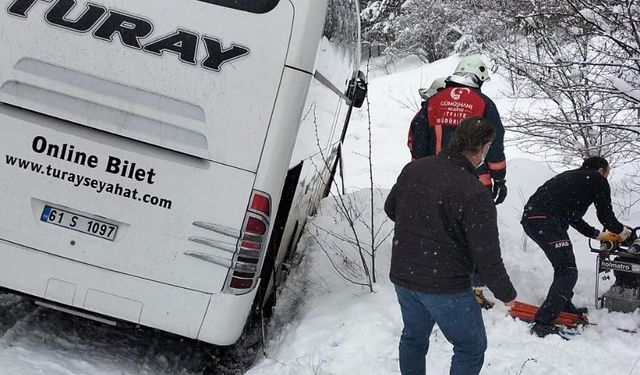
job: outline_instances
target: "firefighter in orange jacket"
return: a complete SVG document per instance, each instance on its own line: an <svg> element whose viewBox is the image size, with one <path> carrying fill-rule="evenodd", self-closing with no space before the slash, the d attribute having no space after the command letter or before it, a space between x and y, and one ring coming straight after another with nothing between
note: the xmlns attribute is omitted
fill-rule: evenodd
<svg viewBox="0 0 640 375"><path fill-rule="evenodd" d="M477 56L468 56L462 58L453 75L446 78L444 88L438 90L423 103L421 108L412 121L410 131L408 144L414 159L435 155L447 146L458 124L467 117L478 116L488 119L496 128L496 137L482 165L477 170L480 180L491 191L495 205L503 202L507 196L506 177L506 164L504 152L504 129L497 109L493 101L480 91L482 84L489 79L488 70L483 61Z"/></svg>

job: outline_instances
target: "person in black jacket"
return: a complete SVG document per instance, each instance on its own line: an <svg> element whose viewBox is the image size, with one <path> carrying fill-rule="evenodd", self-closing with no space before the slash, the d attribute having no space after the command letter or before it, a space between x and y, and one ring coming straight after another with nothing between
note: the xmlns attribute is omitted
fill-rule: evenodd
<svg viewBox="0 0 640 375"><path fill-rule="evenodd" d="M476 303L471 286L471 274L476 266L483 274L489 287L497 298L510 306L517 295L501 259L495 204L478 178L475 167L481 163L493 140L495 129L485 118L471 116L459 124L448 147L436 156L419 159L405 166L385 203L385 212L395 223L390 278L395 285L404 325L399 347L401 374L425 374L425 360L432 328L436 322L447 340L453 344L454 350L451 366L451 374L478 374L482 368L487 342L480 306Z"/></svg>
<svg viewBox="0 0 640 375"><path fill-rule="evenodd" d="M445 88L432 91L433 95L423 102L422 107L412 120L409 135L409 145L413 159L436 155L447 146L459 122L468 117L477 116L485 118L495 127L495 136L491 146L483 161L477 168L480 181L486 186L491 193L496 205L503 203L507 195L506 178L506 161L504 151L504 130L499 113L496 106L492 100L481 92L481 87L489 78L489 70L479 56L467 56L462 58L455 70L454 74L445 79ZM486 283L480 273L475 273L472 281L477 302L485 309L490 309L494 303L484 296L483 289Z"/></svg>
<svg viewBox="0 0 640 375"><path fill-rule="evenodd" d="M587 313L586 308L576 308L572 302L573 291L578 275L572 245L567 232L569 225L588 238L621 242L631 235L630 230L618 221L612 210L610 188L607 179L610 169L608 161L601 157L591 157L584 160L581 168L563 172L543 184L530 198L526 204L521 222L526 234L540 246L552 264L554 271L554 277L546 298L537 313L531 332L541 337L558 331L553 322L562 311L581 314ZM598 219L607 231L603 232L585 222L582 218L591 204L595 205Z"/></svg>

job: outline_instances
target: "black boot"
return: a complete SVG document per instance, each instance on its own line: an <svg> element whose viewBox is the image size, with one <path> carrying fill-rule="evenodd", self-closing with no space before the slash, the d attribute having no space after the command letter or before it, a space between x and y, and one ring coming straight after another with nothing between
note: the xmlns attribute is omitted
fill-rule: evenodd
<svg viewBox="0 0 640 375"><path fill-rule="evenodd" d="M572 302L569 302L562 311L565 312L575 314L581 316L586 315L588 312L588 308L584 307L579 307L581 308L576 307Z"/></svg>
<svg viewBox="0 0 640 375"><path fill-rule="evenodd" d="M558 334L560 330L559 327L558 327L553 324L544 323L540 322L535 322L532 326L530 330L530 333L542 338L545 337L550 334Z"/></svg>

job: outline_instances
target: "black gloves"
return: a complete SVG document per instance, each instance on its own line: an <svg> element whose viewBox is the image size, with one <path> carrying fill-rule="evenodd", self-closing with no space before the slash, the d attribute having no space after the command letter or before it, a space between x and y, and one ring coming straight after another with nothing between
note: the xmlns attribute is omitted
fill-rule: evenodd
<svg viewBox="0 0 640 375"><path fill-rule="evenodd" d="M503 203L506 198L508 189L507 190L506 184L506 180L494 180L493 182L492 195L493 200L496 205Z"/></svg>

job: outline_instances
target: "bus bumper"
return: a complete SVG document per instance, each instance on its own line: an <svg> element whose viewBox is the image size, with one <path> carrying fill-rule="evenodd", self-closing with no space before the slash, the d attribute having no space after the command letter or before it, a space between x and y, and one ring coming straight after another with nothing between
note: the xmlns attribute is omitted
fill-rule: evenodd
<svg viewBox="0 0 640 375"><path fill-rule="evenodd" d="M228 345L234 343L240 336L257 290L242 296L204 293L133 276L74 261L9 242L0 240L0 287L12 290L38 298L118 319L218 345Z"/></svg>

